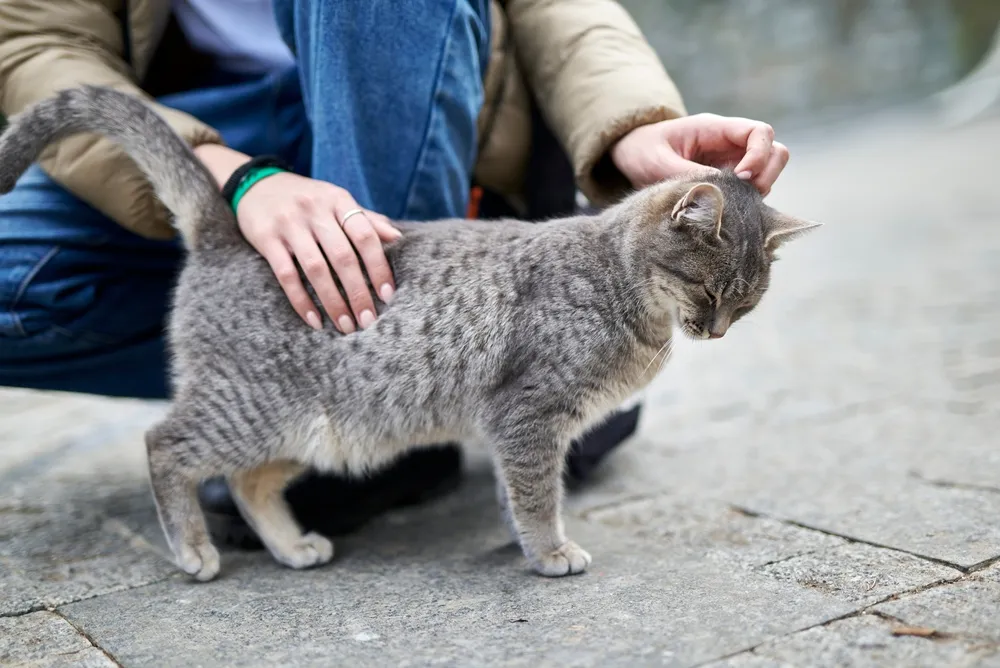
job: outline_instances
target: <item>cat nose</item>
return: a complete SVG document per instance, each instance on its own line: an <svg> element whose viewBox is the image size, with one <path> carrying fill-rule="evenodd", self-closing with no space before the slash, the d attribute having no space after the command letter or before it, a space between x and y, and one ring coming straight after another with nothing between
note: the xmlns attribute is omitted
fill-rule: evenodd
<svg viewBox="0 0 1000 668"><path fill-rule="evenodd" d="M730 317L728 313L716 312L710 323L706 323L709 334L709 338L715 339L722 338L727 331L731 323Z"/></svg>

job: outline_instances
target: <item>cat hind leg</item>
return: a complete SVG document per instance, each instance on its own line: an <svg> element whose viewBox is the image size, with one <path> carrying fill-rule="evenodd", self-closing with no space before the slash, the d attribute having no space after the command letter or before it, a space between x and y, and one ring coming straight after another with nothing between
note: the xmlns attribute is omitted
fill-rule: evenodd
<svg viewBox="0 0 1000 668"><path fill-rule="evenodd" d="M197 451L190 448L190 440L181 435L169 419L149 429L146 435L150 480L161 526L170 549L179 568L199 581L207 581L216 577L220 569L220 556L211 539L197 495L197 486L205 476L200 466L191 464L197 457Z"/></svg>
<svg viewBox="0 0 1000 668"><path fill-rule="evenodd" d="M277 460L254 468L237 471L229 477L229 485L240 512L278 562L291 568L302 569L325 564L331 561L334 553L333 542L317 533L304 533L295 518L284 496L284 489L307 469L304 465L288 460Z"/></svg>

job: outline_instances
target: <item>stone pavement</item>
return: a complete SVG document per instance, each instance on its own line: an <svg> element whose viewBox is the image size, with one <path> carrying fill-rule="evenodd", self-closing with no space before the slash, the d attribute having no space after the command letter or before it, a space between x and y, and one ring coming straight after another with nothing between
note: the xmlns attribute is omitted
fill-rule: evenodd
<svg viewBox="0 0 1000 668"><path fill-rule="evenodd" d="M681 344L651 391L640 435L609 462L598 481L570 497L569 533L594 553L594 565L584 576L550 581L529 574L498 520L488 469L480 456L470 455L468 480L456 495L425 507L393 513L338 543L335 562L317 571L296 572L278 567L263 553L225 553L221 579L200 585L178 576L167 562L144 472L141 432L164 408L160 405L12 391L0 395L0 665L61 666L486 666L962 666L1000 666L1000 223L1000 118L942 131L917 115L898 115L791 141L794 159L773 198L773 204L828 225L785 251L764 304L720 341Z"/></svg>

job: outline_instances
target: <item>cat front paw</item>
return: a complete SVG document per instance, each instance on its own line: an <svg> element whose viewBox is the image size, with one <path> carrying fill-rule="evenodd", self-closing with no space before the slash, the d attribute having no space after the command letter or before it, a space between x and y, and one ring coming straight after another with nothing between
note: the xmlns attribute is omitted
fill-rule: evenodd
<svg viewBox="0 0 1000 668"><path fill-rule="evenodd" d="M535 570L540 574L547 577L561 577L566 575L579 574L586 570L592 559L588 552L572 541L567 541L558 548L540 557L533 565Z"/></svg>

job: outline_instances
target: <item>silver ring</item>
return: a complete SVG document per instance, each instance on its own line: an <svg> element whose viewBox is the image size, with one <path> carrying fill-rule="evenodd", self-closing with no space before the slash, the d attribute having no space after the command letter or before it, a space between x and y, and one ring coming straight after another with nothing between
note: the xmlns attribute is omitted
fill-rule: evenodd
<svg viewBox="0 0 1000 668"><path fill-rule="evenodd" d="M348 219L355 215L364 213L364 210L360 208L357 208L350 210L344 214L340 221L340 225L343 227L346 223Z"/></svg>

